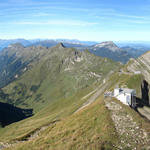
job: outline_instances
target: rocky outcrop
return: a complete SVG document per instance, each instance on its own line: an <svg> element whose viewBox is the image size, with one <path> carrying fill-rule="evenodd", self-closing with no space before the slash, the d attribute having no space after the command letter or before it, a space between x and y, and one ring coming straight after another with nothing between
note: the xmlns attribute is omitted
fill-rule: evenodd
<svg viewBox="0 0 150 150"><path fill-rule="evenodd" d="M127 65L127 69L128 71L133 73L140 72L141 72L141 73L144 77L146 81L150 84L150 77L149 79L150 75L150 51L149 51L140 57L139 58L130 60Z"/></svg>
<svg viewBox="0 0 150 150"><path fill-rule="evenodd" d="M112 122L113 121L117 132L120 140L119 144L115 147L118 149L129 149L136 150L141 149L141 146L144 149L149 149L150 138L149 137L149 133L145 130L136 122L135 121L132 115L128 112L126 110L123 106L112 99L108 98L105 99L105 104L108 109L111 113Z"/></svg>
<svg viewBox="0 0 150 150"><path fill-rule="evenodd" d="M58 43L55 47L59 49L65 48L64 44L62 43Z"/></svg>

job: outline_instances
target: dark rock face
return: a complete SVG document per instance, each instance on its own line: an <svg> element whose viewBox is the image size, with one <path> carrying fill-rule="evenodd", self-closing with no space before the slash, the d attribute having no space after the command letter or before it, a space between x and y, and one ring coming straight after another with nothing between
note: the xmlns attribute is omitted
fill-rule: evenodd
<svg viewBox="0 0 150 150"><path fill-rule="evenodd" d="M148 92L149 94L149 89L148 82L145 80L143 80L141 84L141 88L142 100L145 105L150 105L149 99L149 95Z"/></svg>

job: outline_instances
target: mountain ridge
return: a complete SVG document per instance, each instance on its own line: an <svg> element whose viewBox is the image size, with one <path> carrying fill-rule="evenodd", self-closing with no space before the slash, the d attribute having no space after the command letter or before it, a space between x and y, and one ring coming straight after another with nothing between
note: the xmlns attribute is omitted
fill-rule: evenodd
<svg viewBox="0 0 150 150"><path fill-rule="evenodd" d="M136 59L131 59L126 66L127 71L134 73L141 73L149 83L150 85L150 78L149 80L150 73L150 69L149 65L150 67L150 61L149 63L150 57L150 51L145 52L143 55L142 55Z"/></svg>
<svg viewBox="0 0 150 150"><path fill-rule="evenodd" d="M95 42L87 42L76 40L58 39L54 40L54 39L43 39L28 40L28 43L25 44L24 39L16 40L14 40L9 42L6 46L3 46L3 41L0 45L1 48L1 44L3 48L9 46L9 44L21 42L25 47L34 46L42 46L50 48L51 47L55 46L59 43L63 43L65 47L71 48L73 47L82 51L86 49L89 49L91 53L94 53L95 55L109 58L115 61L119 61L123 63L125 63L132 57L134 58L139 56L145 52L147 51L147 49L143 47L135 48L134 45L130 47L122 47L119 42L115 42L115 43L111 41L107 41L99 43ZM127 46L126 44L123 46ZM110 55L109 53L110 51ZM122 56L122 60L121 58ZM118 44L115 44L116 43Z"/></svg>
<svg viewBox="0 0 150 150"><path fill-rule="evenodd" d="M41 93L43 93L43 89L50 83L49 88L56 87L58 88L51 89L52 93L47 93L46 102L48 102L48 96L52 99L62 98L62 96L68 96L72 93L74 93L80 89L84 88L88 86L94 82L94 79L98 81L103 79L103 77L109 73L111 68L117 69L119 64L110 60L108 59L96 56L87 51L79 51L73 48L65 48L63 44L59 42L59 44L51 48L39 47L29 47L22 49L18 55L20 60L20 56L27 64L28 65L21 67L20 71L23 70L22 74L14 73L18 75L16 80L4 88L6 93L10 95L11 103L15 104L15 103L19 106L30 106L31 101L33 105L41 105L37 104L36 99L39 99L39 103L41 103L43 99ZM52 94L57 90L60 92L56 96ZM17 49L14 49L14 53L18 52ZM106 69L99 68L97 67L102 66ZM15 93L19 90L19 94ZM13 90L14 94L11 94ZM35 76L33 80L31 79ZM8 51L11 49L7 49ZM118 64L117 66L114 65Z"/></svg>

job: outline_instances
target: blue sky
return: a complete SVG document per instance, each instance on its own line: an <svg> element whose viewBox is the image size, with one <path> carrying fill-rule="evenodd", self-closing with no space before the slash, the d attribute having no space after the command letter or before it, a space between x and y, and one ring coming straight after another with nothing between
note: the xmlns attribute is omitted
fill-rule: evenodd
<svg viewBox="0 0 150 150"><path fill-rule="evenodd" d="M28 39L41 38L47 38L52 39L61 38L72 39L87 40L98 41L113 40L117 41L122 40L130 40L135 41L137 40L150 41L150 0L0 0L0 39L5 39L24 38Z"/></svg>

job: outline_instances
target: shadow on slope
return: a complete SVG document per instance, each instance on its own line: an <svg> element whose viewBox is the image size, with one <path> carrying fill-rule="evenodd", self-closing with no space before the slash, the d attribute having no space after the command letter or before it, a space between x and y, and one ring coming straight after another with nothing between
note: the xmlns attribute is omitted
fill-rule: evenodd
<svg viewBox="0 0 150 150"><path fill-rule="evenodd" d="M149 100L149 87L147 86L149 86L147 81L145 80L143 80L141 84L141 98L137 97L136 98L137 107L141 107L148 106L150 105Z"/></svg>
<svg viewBox="0 0 150 150"><path fill-rule="evenodd" d="M149 95L149 85L147 81L145 80L143 80L141 84L141 97L142 98L136 97L136 104L137 108L136 106L136 111L143 117L148 119L149 121L150 119L150 110Z"/></svg>
<svg viewBox="0 0 150 150"><path fill-rule="evenodd" d="M0 124L3 128L4 127L10 124L24 119L32 116L33 114L33 109L22 109L6 103L1 103L0 101Z"/></svg>

